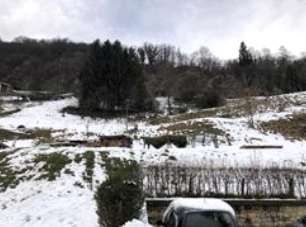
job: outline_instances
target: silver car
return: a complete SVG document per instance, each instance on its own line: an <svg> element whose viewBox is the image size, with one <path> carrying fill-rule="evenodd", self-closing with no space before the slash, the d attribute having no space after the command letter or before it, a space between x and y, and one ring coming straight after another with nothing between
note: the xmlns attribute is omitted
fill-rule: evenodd
<svg viewBox="0 0 306 227"><path fill-rule="evenodd" d="M170 227L236 227L238 226L236 221L234 209L228 204L221 200L217 199L203 199L185 198L183 199L174 199L168 207L163 216L163 219L157 223L157 226Z"/></svg>

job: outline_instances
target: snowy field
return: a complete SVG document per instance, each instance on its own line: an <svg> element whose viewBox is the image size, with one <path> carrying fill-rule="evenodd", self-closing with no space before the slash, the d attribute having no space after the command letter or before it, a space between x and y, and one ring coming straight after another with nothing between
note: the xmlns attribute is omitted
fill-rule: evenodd
<svg viewBox="0 0 306 227"><path fill-rule="evenodd" d="M10 148L0 151L1 152L14 152L9 155L9 167L17 170L26 166L34 169L22 173L23 176L39 174L39 164L30 163L36 155L58 153L64 154L72 160L75 160L76 156L90 150L96 154L93 181L93 188L105 178L103 170L100 165L103 161L99 155L102 151L110 157L133 159L143 164L171 162L180 163L186 165L208 165L216 167L286 167L305 168L301 163L306 163L305 151L306 147L306 141L289 140L279 134L266 133L248 126L248 118L244 116L233 118L220 117L219 115L202 118L195 118L174 123L203 122L209 122L224 132L230 137L231 143L220 142L217 147L209 137L204 143L196 139L185 148L177 148L173 145L166 145L159 149L145 147L142 137L166 134L161 128L170 127L172 123L151 124L145 119L135 122L129 122L125 119L116 119L108 120L87 118L61 113L62 109L68 106L77 106L77 101L74 97L63 100L22 104L18 104L20 111L0 118L0 128L16 132L21 125L28 129L47 129L52 131L52 137L59 139L82 139L86 138L93 139L100 135L118 135L125 134L137 125L138 131L130 135L135 139L131 148L50 147L49 143L38 143L37 139L13 140L4 141ZM27 226L32 227L50 226L55 227L97 227L96 209L92 191L83 177L85 167L84 160L79 163L73 161L64 167L74 173L68 174L63 173L53 181L31 179L20 182L16 188L9 188L4 192L0 192L0 226L13 227ZM306 112L306 93L296 93L298 94L285 95L286 99L293 99L299 102L299 105L289 105L282 111L269 110L265 112L255 113L253 117L256 124L272 120L286 118L294 113ZM240 149L245 145L273 145L282 146L282 149ZM148 226L137 221L125 224L125 227ZM14 110L14 105L3 105L9 110Z"/></svg>

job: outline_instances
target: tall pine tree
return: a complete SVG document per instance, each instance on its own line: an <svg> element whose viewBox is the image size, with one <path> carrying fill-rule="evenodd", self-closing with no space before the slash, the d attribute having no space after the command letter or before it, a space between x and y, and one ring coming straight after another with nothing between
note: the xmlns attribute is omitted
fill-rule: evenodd
<svg viewBox="0 0 306 227"><path fill-rule="evenodd" d="M239 64L242 66L247 66L251 64L253 60L252 57L252 56L247 47L245 43L243 42L241 42L239 52Z"/></svg>
<svg viewBox="0 0 306 227"><path fill-rule="evenodd" d="M100 43L97 39L90 47L88 57L81 71L80 76L80 81L81 85L79 102L80 106L83 110L89 111L93 111L94 109L98 108L100 101L98 91L98 86L100 78L99 62L101 57Z"/></svg>
<svg viewBox="0 0 306 227"><path fill-rule="evenodd" d="M255 77L254 74L254 72L251 66L252 66L253 60L252 56L245 43L243 42L241 42L239 52L239 63L240 67L239 72L240 79L242 80L242 84L246 87L250 87Z"/></svg>
<svg viewBox="0 0 306 227"><path fill-rule="evenodd" d="M144 83L143 66L142 61L135 49L122 46L119 40L113 43L106 41L101 46L97 40L96 42L92 44L89 56L81 74L81 84L82 86L80 103L81 107L91 109L99 109L106 112L125 111L128 109L134 112L146 110L151 107L150 103L151 103Z"/></svg>

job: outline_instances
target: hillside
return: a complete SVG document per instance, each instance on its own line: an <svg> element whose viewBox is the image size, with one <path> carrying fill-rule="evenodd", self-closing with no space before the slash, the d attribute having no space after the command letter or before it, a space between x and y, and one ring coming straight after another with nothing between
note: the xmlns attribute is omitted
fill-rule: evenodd
<svg viewBox="0 0 306 227"><path fill-rule="evenodd" d="M63 113L63 109L68 106L76 106L78 101L74 98L67 98L62 100L26 103L17 101L13 98L2 100L0 119L0 139L8 148L0 149L0 226L86 226L91 227L98 226L97 222L95 202L93 198L94 189L105 177L103 165L107 159L114 157L133 159L145 166L155 164L171 163L176 165L193 166L205 166L225 168L294 168L305 170L306 162L305 152L306 142L306 92L267 97L256 97L238 100L227 100L225 105L218 108L197 110L193 109L187 113L168 116L163 114L142 116L131 116L128 120L124 118L116 119L96 119ZM93 145L89 143L76 146L68 146L62 142L71 141L96 141L100 136L123 135L133 138L133 144L131 148L102 147ZM186 135L188 143L186 147L182 148L167 144L158 149L144 144L144 137L156 137L166 135ZM163 111L166 105L160 105ZM163 98L158 99L162 102Z"/></svg>

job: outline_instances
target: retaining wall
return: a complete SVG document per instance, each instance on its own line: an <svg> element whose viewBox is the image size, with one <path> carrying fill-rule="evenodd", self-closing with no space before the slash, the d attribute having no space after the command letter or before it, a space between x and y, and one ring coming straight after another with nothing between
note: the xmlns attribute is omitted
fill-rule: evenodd
<svg viewBox="0 0 306 227"><path fill-rule="evenodd" d="M284 227L288 224L294 222L298 219L306 215L306 200L280 200L276 199L270 200L262 200L240 199L223 199L233 207L237 215L238 223L240 227ZM152 224L156 223L156 221L161 219L161 215L168 205L173 199L162 199L147 199L147 206L149 221Z"/></svg>

